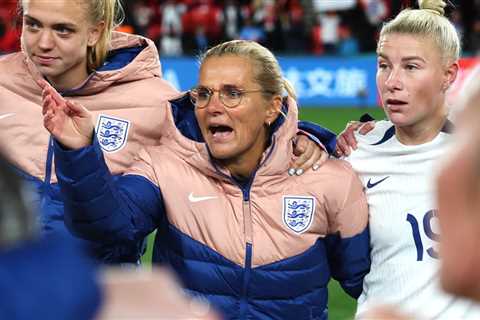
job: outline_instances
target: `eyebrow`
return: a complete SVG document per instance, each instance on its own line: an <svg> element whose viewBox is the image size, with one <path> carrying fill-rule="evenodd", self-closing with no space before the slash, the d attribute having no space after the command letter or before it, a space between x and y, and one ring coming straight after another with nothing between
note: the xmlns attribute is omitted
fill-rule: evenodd
<svg viewBox="0 0 480 320"><path fill-rule="evenodd" d="M422 57L418 56L409 56L401 58L402 62L409 61L420 60L418 61L427 62ZM385 55L381 53L377 53L378 57L388 60L389 60L388 56Z"/></svg>
<svg viewBox="0 0 480 320"><path fill-rule="evenodd" d="M78 27L74 24L69 22L58 22L60 23L56 23L51 27L56 28L65 28L74 30ZM27 14L25 14L24 17L25 19L36 23L40 25L43 25L43 23L37 19Z"/></svg>

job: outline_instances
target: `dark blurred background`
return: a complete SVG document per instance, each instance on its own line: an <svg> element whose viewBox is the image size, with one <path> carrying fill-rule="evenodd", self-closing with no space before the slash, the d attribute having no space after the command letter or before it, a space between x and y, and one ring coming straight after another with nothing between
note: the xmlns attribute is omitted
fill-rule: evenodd
<svg viewBox="0 0 480 320"><path fill-rule="evenodd" d="M415 0L228 0L224 1L206 0L123 0L126 18L120 30L144 35L155 41L162 56L194 55L205 48L230 39L250 39L258 41L277 53L291 55L329 55L346 56L374 52L378 29L382 22L394 16L403 8L417 5ZM463 39L464 52L468 55L480 53L480 0L451 0L447 15L457 28ZM0 53L7 53L17 50L21 20L17 15L17 0L0 0Z"/></svg>

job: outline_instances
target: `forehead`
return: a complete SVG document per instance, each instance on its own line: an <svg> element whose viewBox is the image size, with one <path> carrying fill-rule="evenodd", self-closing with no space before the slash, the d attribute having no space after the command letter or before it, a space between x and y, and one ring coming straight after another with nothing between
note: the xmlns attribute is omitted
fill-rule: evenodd
<svg viewBox="0 0 480 320"><path fill-rule="evenodd" d="M233 55L224 55L226 56L214 57L210 57L204 60L200 69L199 82L203 85L209 86L213 88L217 88L223 85L230 85L245 86L254 82L254 75L253 70L254 68L249 58Z"/></svg>
<svg viewBox="0 0 480 320"><path fill-rule="evenodd" d="M391 34L386 34L379 39L377 50L378 55L390 58L418 57L428 61L440 59L440 50L439 50L431 37L409 34L393 33Z"/></svg>
<svg viewBox="0 0 480 320"><path fill-rule="evenodd" d="M84 23L87 17L88 9L88 5L86 1L76 0L23 0L22 4L24 15L27 15L40 21L46 23L68 23L77 24Z"/></svg>

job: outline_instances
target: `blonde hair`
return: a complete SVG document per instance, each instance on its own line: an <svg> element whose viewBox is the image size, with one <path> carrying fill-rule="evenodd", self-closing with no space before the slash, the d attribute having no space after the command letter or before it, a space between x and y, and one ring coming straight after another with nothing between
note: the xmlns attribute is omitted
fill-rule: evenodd
<svg viewBox="0 0 480 320"><path fill-rule="evenodd" d="M124 16L124 12L120 0L85 0L88 2L89 10L89 16L93 25L102 21L104 22L104 28L98 41L93 47L88 47L87 62L88 70L91 71L96 69L103 65L108 53L111 38L113 30L123 22Z"/></svg>
<svg viewBox="0 0 480 320"><path fill-rule="evenodd" d="M267 93L273 95L278 95L283 96L284 89L288 95L294 99L296 99L295 91L293 87L287 79L283 78L279 64L271 51L259 44L253 41L241 40L231 40L233 41L228 41L211 48L201 55L199 60L201 65L206 59L213 57L218 57L226 55L233 55L247 58L255 64L254 69L254 79L262 88Z"/></svg>
<svg viewBox="0 0 480 320"><path fill-rule="evenodd" d="M383 25L380 34L380 39L386 35L394 33L418 35L432 39L439 49L444 62L459 60L461 48L459 36L453 24L444 16L446 3L442 0L419 0L420 9L406 9L400 12L394 19Z"/></svg>
<svg viewBox="0 0 480 320"><path fill-rule="evenodd" d="M124 12L121 4L121 0L74 0L79 3L82 2L87 8L86 16L89 18L91 23L96 24L103 21L104 23L104 27L100 36L96 44L92 47L87 47L87 63L88 73L102 66L106 59L113 30L123 22L124 16ZM18 1L18 11L19 15L22 15L25 0Z"/></svg>

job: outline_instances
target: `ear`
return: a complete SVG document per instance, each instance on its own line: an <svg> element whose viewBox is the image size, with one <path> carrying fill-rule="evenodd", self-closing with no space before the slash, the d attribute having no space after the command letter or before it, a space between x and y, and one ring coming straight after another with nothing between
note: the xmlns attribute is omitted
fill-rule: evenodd
<svg viewBox="0 0 480 320"><path fill-rule="evenodd" d="M93 25L89 28L88 35L87 44L89 47L93 47L96 45L105 29L105 21L101 21L94 25Z"/></svg>
<svg viewBox="0 0 480 320"><path fill-rule="evenodd" d="M282 103L282 97L279 95L275 95L277 96L272 97L265 112L266 113L265 122L266 125L269 126L276 120L281 111Z"/></svg>
<svg viewBox="0 0 480 320"><path fill-rule="evenodd" d="M449 64L446 68L444 74L445 77L442 89L444 92L450 88L450 87L456 79L458 73L459 67L458 60L454 62Z"/></svg>

